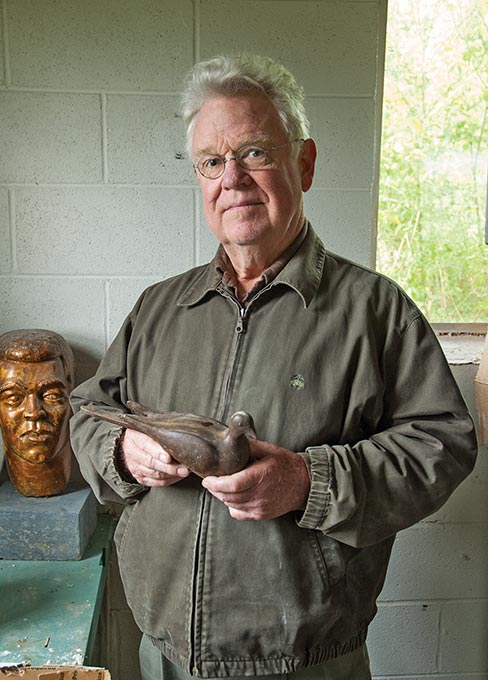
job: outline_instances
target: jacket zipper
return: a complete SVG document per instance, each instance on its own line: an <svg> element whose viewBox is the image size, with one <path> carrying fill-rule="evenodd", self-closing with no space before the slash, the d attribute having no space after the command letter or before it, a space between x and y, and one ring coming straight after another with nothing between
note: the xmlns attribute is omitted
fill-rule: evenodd
<svg viewBox="0 0 488 680"><path fill-rule="evenodd" d="M199 672L196 661L196 652L199 623L197 619L200 613L197 609L197 603L200 598L200 584L199 580L200 554L202 547L202 535L204 531L204 517L207 507L206 494L203 494L198 521L198 528L195 551L194 580L192 592L192 599L191 632L192 638L190 662L189 666L191 674L196 676ZM233 345L229 362L229 368L224 377L224 384L216 416L218 420L224 420L228 406L228 399L231 389L231 385L235 374L236 364L241 350L241 337L246 331L247 309L240 304L238 300L228 294L223 295L238 307L238 318L234 330Z"/></svg>
<svg viewBox="0 0 488 680"><path fill-rule="evenodd" d="M229 397L231 390L231 386L235 375L237 360L239 358L243 335L246 331L247 321L247 312L248 308L241 305L237 299L229 295L224 295L238 308L238 316L234 331L234 335L233 346L229 363L229 367L224 378L224 384L216 416L218 420L224 421L227 416L227 412Z"/></svg>
<svg viewBox="0 0 488 680"><path fill-rule="evenodd" d="M196 665L196 653L197 629L198 625L197 616L197 608L196 604L199 590L199 580L198 576L203 526L203 520L206 504L206 494L203 492L198 522L198 528L196 540L194 570L194 576L192 588L192 593L191 632L190 662L189 666L191 675L198 676L198 669Z"/></svg>

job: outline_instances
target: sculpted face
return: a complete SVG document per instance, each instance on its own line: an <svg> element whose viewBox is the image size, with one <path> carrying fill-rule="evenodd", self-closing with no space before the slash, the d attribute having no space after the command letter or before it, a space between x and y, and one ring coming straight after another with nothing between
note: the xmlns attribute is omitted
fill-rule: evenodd
<svg viewBox="0 0 488 680"><path fill-rule="evenodd" d="M7 456L16 456L28 462L41 464L53 460L66 443L68 434L68 418L70 411L68 399L69 391L61 359L57 358L34 363L0 360L0 422Z"/></svg>

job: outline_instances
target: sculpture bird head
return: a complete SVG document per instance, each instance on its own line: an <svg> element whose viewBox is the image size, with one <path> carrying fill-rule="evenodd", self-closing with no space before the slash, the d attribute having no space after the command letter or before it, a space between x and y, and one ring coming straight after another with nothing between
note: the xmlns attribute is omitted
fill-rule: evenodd
<svg viewBox="0 0 488 680"><path fill-rule="evenodd" d="M229 429L235 436L244 435L249 437L256 438L256 435L254 423L252 416L248 413L243 411L238 411L231 416L229 422Z"/></svg>

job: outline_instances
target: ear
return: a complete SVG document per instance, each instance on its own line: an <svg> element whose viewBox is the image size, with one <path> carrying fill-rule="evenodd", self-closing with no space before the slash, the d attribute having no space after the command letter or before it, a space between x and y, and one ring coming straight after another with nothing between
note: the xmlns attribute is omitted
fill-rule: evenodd
<svg viewBox="0 0 488 680"><path fill-rule="evenodd" d="M313 139L309 138L303 144L300 159L301 177L302 191L307 192L311 187L314 175L317 152L316 146Z"/></svg>

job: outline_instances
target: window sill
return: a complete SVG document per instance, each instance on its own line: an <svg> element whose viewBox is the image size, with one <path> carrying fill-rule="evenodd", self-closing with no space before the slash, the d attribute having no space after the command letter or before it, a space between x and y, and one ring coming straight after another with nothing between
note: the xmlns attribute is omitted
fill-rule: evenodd
<svg viewBox="0 0 488 680"><path fill-rule="evenodd" d="M450 365L479 364L485 343L485 338L488 332L488 324L481 323L477 324L457 324L437 323L432 325L442 347L448 361Z"/></svg>

